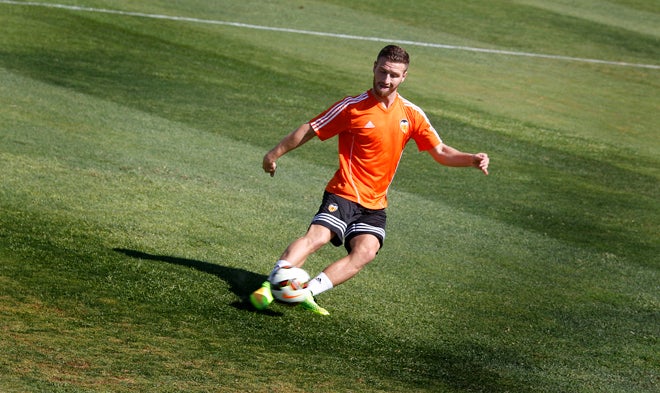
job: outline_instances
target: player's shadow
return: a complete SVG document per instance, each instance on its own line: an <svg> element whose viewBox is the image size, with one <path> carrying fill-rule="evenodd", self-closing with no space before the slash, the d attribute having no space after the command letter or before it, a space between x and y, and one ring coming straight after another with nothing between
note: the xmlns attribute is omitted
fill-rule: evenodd
<svg viewBox="0 0 660 393"><path fill-rule="evenodd" d="M150 254L143 252L134 250L118 248L114 248L113 250L131 257L146 260L158 261L192 268L205 273L213 274L229 284L230 291L239 297L239 300L230 304L235 308L243 310L256 311L249 302L248 298L250 293L261 285L267 276L251 272L243 269L223 266L201 261L190 259L168 256ZM259 311L270 315L278 316L283 314L271 310Z"/></svg>

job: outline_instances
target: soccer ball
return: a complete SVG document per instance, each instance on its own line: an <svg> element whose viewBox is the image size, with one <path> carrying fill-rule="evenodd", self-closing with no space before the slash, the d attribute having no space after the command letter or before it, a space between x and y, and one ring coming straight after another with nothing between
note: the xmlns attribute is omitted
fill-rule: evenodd
<svg viewBox="0 0 660 393"><path fill-rule="evenodd" d="M277 300L288 303L298 303L304 301L308 292L304 285L310 280L309 274L303 269L295 267L284 267L279 269L270 280L272 294Z"/></svg>

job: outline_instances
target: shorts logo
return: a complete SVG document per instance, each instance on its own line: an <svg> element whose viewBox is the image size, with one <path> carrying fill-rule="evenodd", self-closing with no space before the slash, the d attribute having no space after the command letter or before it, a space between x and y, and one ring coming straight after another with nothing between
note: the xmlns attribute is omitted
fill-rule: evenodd
<svg viewBox="0 0 660 393"><path fill-rule="evenodd" d="M338 205L333 203L329 205L328 206L327 208L330 213L332 213L338 210Z"/></svg>
<svg viewBox="0 0 660 393"><path fill-rule="evenodd" d="M400 127L401 131L405 134L407 134L409 129L409 123L407 119L403 119L401 120L400 121Z"/></svg>

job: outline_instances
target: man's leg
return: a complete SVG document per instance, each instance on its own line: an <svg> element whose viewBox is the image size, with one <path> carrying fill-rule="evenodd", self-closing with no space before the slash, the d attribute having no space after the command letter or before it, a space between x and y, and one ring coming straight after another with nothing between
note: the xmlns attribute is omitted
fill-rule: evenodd
<svg viewBox="0 0 660 393"><path fill-rule="evenodd" d="M351 252L345 257L328 266L323 272L309 282L308 288L310 292L308 298L300 306L318 314L325 315L330 315L325 309L317 305L313 297L334 287L346 281L356 275L365 266L374 259L380 247L380 242L375 236L368 234L363 234L351 239Z"/></svg>
<svg viewBox="0 0 660 393"><path fill-rule="evenodd" d="M297 267L301 267L304 263L309 255L313 253L329 242L334 234L329 229L317 224L311 224L305 235L291 243L283 253L272 272L270 274L269 278L280 268L293 266ZM274 301L271 291L269 280L266 280L259 289L255 290L249 297L252 304L257 310L262 310L268 307ZM318 307L310 296L309 304Z"/></svg>
<svg viewBox="0 0 660 393"><path fill-rule="evenodd" d="M319 250L323 246L329 242L334 235L329 229L321 225L316 224L312 224L304 236L292 242L283 253L279 259L289 262L292 266L301 267L305 262L308 256Z"/></svg>
<svg viewBox="0 0 660 393"><path fill-rule="evenodd" d="M355 236L351 241L351 251L348 255L326 267L323 273L326 277L320 275L310 282L309 288L311 289L313 295L317 295L348 280L354 276L359 272L370 262L375 258L380 247L380 242L375 236L368 234ZM323 285L326 278L330 281L331 285L327 284ZM314 281L318 279L318 284Z"/></svg>

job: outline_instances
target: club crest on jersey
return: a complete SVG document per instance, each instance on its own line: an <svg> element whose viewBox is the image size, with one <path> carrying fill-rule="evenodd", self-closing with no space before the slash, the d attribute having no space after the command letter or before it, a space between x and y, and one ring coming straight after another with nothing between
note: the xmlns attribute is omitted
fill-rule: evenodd
<svg viewBox="0 0 660 393"><path fill-rule="evenodd" d="M409 129L409 123L407 119L403 119L401 120L400 121L400 127L401 131L405 134L407 134Z"/></svg>
<svg viewBox="0 0 660 393"><path fill-rule="evenodd" d="M329 205L328 206L327 208L330 213L332 213L338 210L338 205L333 203Z"/></svg>

